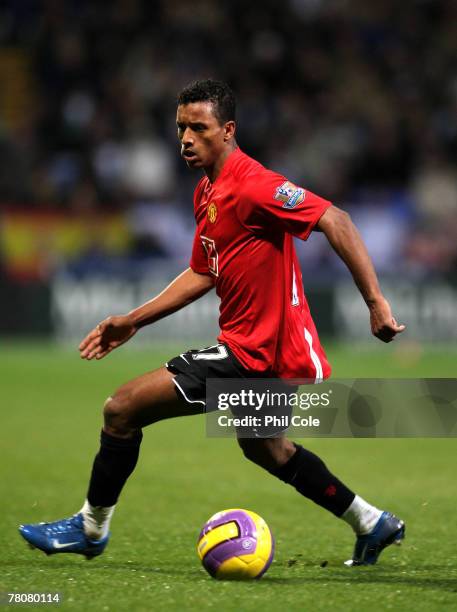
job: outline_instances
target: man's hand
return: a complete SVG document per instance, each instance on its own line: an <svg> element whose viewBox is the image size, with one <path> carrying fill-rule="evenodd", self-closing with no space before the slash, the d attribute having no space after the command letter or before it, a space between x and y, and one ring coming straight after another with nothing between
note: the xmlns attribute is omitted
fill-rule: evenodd
<svg viewBox="0 0 457 612"><path fill-rule="evenodd" d="M179 310L202 296L214 287L215 283L214 277L209 274L199 274L188 268L175 279L157 296L125 315L108 317L96 326L84 339L79 346L81 358L89 360L94 358L99 359L104 357L114 349L120 346L130 339L140 328L153 323Z"/></svg>
<svg viewBox="0 0 457 612"><path fill-rule="evenodd" d="M129 315L121 315L119 316L111 316L99 323L84 339L79 346L80 356L84 359L91 360L94 358L101 359L113 350L123 344L133 336L139 328L133 324Z"/></svg>
<svg viewBox="0 0 457 612"><path fill-rule="evenodd" d="M371 330L374 336L386 343L391 342L397 334L403 332L405 328L405 325L399 325L393 316L388 301L382 297L377 300L369 303Z"/></svg>

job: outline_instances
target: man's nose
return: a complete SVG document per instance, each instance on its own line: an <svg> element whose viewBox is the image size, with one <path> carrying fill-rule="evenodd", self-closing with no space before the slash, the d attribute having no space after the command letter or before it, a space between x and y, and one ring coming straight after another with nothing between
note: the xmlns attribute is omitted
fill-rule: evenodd
<svg viewBox="0 0 457 612"><path fill-rule="evenodd" d="M192 131L188 128L187 127L184 131L182 138L182 143L185 145L190 145L194 142L193 137Z"/></svg>

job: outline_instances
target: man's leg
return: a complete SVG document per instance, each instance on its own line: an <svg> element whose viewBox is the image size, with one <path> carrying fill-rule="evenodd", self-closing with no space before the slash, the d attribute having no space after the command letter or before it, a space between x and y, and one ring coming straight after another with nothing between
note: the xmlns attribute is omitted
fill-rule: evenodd
<svg viewBox="0 0 457 612"><path fill-rule="evenodd" d="M238 442L246 457L283 481L295 487L298 492L347 522L353 529L357 537L353 558L353 565L376 563L378 556L384 547L394 542L399 542L404 536L404 523L389 513L381 511L353 493L349 488L330 472L324 463L317 455L290 441L282 435L277 437L265 438L239 438Z"/></svg>
<svg viewBox="0 0 457 612"><path fill-rule="evenodd" d="M284 436L266 438L240 438L238 441L246 458L259 465L283 481L295 487L298 492L331 512L340 518L353 501L355 497L354 493L329 472L322 460L313 453L301 447L296 445ZM381 515L380 511L376 519Z"/></svg>
<svg viewBox="0 0 457 612"><path fill-rule="evenodd" d="M164 419L194 414L202 412L202 406L198 404L187 404L176 392L176 387L173 382L174 375L164 367L127 382L119 388L114 395L108 398L104 407L104 424L101 434L100 450L94 460L87 498L82 510L85 521L86 534L95 539L105 537L109 529L109 522L117 500L126 481L135 468L138 459L143 427Z"/></svg>
<svg viewBox="0 0 457 612"><path fill-rule="evenodd" d="M164 419L201 413L204 409L201 403L186 403L177 392L173 381L174 375L164 367L143 375L123 385L104 404L104 424L101 434L100 449L94 460L86 502L80 512L72 518L45 524L21 526L20 532L29 543L49 554L60 552L74 552L91 557L101 553L105 547L108 539L109 525L116 502L126 481L136 466L142 435L141 431L143 427Z"/></svg>

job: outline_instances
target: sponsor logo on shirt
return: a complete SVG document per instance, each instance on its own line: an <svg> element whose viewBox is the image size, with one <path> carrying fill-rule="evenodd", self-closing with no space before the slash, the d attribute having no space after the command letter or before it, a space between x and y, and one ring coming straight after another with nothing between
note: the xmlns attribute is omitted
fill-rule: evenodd
<svg viewBox="0 0 457 612"><path fill-rule="evenodd" d="M215 223L217 216L218 213L216 204L213 202L211 202L208 207L207 213L209 221L212 223Z"/></svg>
<svg viewBox="0 0 457 612"><path fill-rule="evenodd" d="M306 191L299 187L288 181L286 181L277 188L273 199L283 202L283 208L289 209L293 209L305 199Z"/></svg>

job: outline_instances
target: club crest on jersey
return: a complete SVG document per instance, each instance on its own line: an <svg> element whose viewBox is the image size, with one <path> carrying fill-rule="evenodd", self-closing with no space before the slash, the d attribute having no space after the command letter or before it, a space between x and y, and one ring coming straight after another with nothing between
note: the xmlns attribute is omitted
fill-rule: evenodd
<svg viewBox="0 0 457 612"><path fill-rule="evenodd" d="M211 202L208 207L207 212L208 219L211 223L215 223L216 221L218 212L216 204L213 202Z"/></svg>
<svg viewBox="0 0 457 612"><path fill-rule="evenodd" d="M283 202L283 208L289 209L293 209L305 199L305 190L299 187L288 181L286 181L277 188L273 199Z"/></svg>

